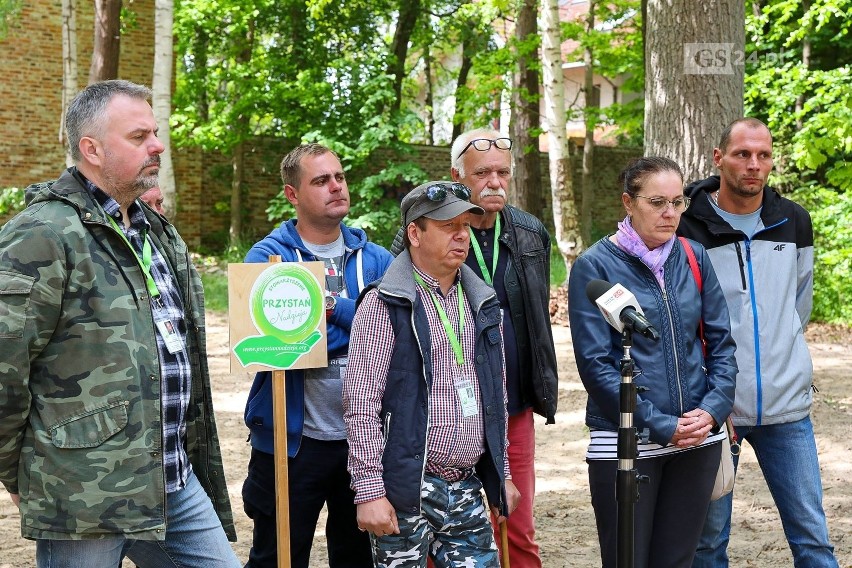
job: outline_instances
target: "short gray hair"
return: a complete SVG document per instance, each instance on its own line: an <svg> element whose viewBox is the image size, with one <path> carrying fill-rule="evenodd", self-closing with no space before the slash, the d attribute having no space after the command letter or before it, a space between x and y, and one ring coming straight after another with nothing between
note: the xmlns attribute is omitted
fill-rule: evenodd
<svg viewBox="0 0 852 568"><path fill-rule="evenodd" d="M147 101L151 98L152 92L148 87L124 80L111 80L94 83L88 86L75 96L70 103L66 112L65 121L66 134L71 156L75 163L81 162L82 158L79 147L79 143L82 137L89 136L97 138L102 135L106 117L106 108L114 96L122 95Z"/></svg>
<svg viewBox="0 0 852 568"><path fill-rule="evenodd" d="M460 177L465 177L464 165L461 154L470 141L476 138L494 139L506 136L491 127L484 127L464 132L457 137L452 144L451 149L451 167L457 170ZM511 158L510 173L514 173L514 156L510 151Z"/></svg>

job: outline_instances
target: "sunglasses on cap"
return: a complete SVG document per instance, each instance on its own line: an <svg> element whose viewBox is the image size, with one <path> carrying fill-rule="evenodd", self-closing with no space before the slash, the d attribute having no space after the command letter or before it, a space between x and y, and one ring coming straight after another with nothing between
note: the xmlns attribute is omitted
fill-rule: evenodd
<svg viewBox="0 0 852 568"><path fill-rule="evenodd" d="M448 193L452 193L458 198L466 201L470 199L471 191L468 187L460 183L455 182L453 183L439 183L433 184L424 189L424 193L429 200L435 202L439 202L446 199Z"/></svg>
<svg viewBox="0 0 852 568"><path fill-rule="evenodd" d="M471 140L460 153L459 157L461 156L471 147L479 151L488 151L493 145L502 150L509 150L512 146L512 140L506 137L496 138L497 139L478 138Z"/></svg>

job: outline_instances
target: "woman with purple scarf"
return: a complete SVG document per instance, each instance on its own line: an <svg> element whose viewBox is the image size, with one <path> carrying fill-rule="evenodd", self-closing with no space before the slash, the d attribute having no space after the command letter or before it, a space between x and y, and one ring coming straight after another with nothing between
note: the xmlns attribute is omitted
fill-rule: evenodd
<svg viewBox="0 0 852 568"><path fill-rule="evenodd" d="M600 240L578 257L569 276L569 316L577 368L588 394L585 422L591 433L586 457L592 503L595 512L603 568L616 567L617 519L616 485L619 412L620 361L623 355L621 334L607 322L585 292L592 279L622 285L634 295L644 315L660 335L658 341L634 333L631 354L635 364L634 381L638 389L634 422L639 438L635 469L649 480L640 486L640 496L635 508L635 568L689 568L704 521L719 464L723 434L719 429L732 409L737 368L726 303L706 251L695 241L679 241L674 235L682 213L690 204L683 192L683 175L677 163L663 157L645 157L632 161L621 174L622 201L627 214L614 233ZM697 262L696 273L690 267L685 245L691 248ZM701 323L706 352L702 345Z"/></svg>

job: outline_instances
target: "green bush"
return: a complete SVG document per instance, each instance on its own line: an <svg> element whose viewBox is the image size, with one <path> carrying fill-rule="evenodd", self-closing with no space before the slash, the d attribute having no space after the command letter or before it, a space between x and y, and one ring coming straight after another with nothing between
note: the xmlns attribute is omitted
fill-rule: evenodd
<svg viewBox="0 0 852 568"><path fill-rule="evenodd" d="M201 272L201 277L204 289L205 299L205 309L226 315L228 311L228 282L226 273L218 272Z"/></svg>
<svg viewBox="0 0 852 568"><path fill-rule="evenodd" d="M0 217L9 217L23 210L25 206L24 195L24 189L12 187L0 190Z"/></svg>
<svg viewBox="0 0 852 568"><path fill-rule="evenodd" d="M811 187L797 190L790 197L804 206L810 212L813 222L815 235L814 300L812 320L823 322L848 324L852 323L852 275L852 194L840 192L820 187Z"/></svg>

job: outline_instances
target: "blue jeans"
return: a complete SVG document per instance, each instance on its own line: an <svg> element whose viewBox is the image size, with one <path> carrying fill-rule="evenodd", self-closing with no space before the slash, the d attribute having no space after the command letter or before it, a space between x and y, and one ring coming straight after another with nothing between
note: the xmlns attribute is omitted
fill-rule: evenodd
<svg viewBox="0 0 852 568"><path fill-rule="evenodd" d="M186 486L181 490L166 495L167 528L164 541L139 540L122 537L97 540L37 540L36 555L38 568L119 568L124 557L130 558L139 568L195 567L200 568L240 568L239 563L229 543L211 502L194 473L190 473Z"/></svg>
<svg viewBox="0 0 852 568"><path fill-rule="evenodd" d="M791 550L796 568L837 568L838 564L829 541L826 518L822 504L822 489L818 459L812 424L809 417L795 422L750 427L738 425L736 432L740 440L746 440L753 449L780 516L784 532ZM728 564L727 548L731 527L732 493L711 503L692 568L726 568ZM733 464L739 465L736 455Z"/></svg>

